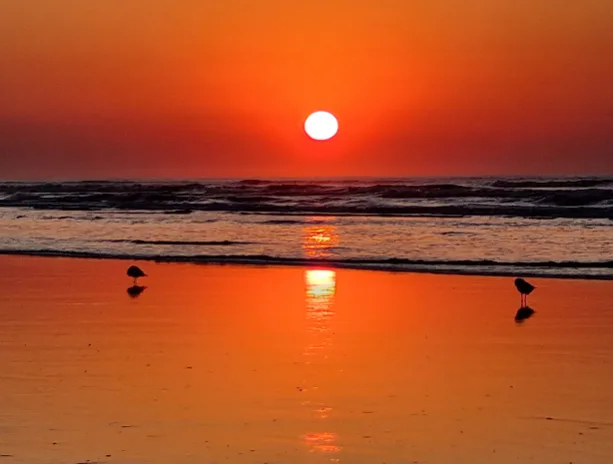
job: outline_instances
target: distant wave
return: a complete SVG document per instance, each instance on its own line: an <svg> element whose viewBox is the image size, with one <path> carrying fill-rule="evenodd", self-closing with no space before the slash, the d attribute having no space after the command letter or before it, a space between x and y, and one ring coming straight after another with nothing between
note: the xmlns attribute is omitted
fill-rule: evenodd
<svg viewBox="0 0 613 464"><path fill-rule="evenodd" d="M271 220L266 220L261 222L261 224L281 225L298 224L304 224L304 220L283 219L273 219Z"/></svg>
<svg viewBox="0 0 613 464"><path fill-rule="evenodd" d="M266 220L259 222L259 224L282 225L290 225L294 224L303 225L311 225L324 224L328 221L324 220L315 220L308 218L310 219L274 219Z"/></svg>
<svg viewBox="0 0 613 464"><path fill-rule="evenodd" d="M575 188L579 187L582 188L604 186L608 186L613 187L613 179L607 178L588 178L586 179L563 179L553 180L549 179L535 180L498 180L493 182L491 186L506 188L568 188L570 187Z"/></svg>
<svg viewBox="0 0 613 464"><path fill-rule="evenodd" d="M109 243L119 243L140 244L163 245L177 245L210 246L223 246L246 245L254 244L254 242L225 240L221 241L196 241L174 240L153 240L131 239L110 239L105 241Z"/></svg>
<svg viewBox="0 0 613 464"><path fill-rule="evenodd" d="M114 182L107 181L26 183L10 182L0 183L0 207L16 207L43 210L86 211L144 211L168 214L190 214L203 211L251 214L255 213L285 215L420 216L498 216L536 218L598 218L613 219L613 178L545 179L457 179L446 182L407 180L343 181L276 181L254 180L219 182Z"/></svg>
<svg viewBox="0 0 613 464"><path fill-rule="evenodd" d="M46 220L53 220L57 221L68 220L81 220L94 221L106 219L102 216L94 216L80 217L63 215L61 216L43 216L39 219Z"/></svg>
<svg viewBox="0 0 613 464"><path fill-rule="evenodd" d="M259 202L237 206L226 203L214 203L194 205L189 208L196 211L252 213L291 215L350 216L429 216L498 216L534 218L592 218L613 219L613 205L579 207L583 200L574 202L573 207L549 206L547 196L532 205L447 205L417 206L387 205L349 204L345 205L305 204L283 205ZM115 204L108 202L92 204L90 201L71 205L60 202L20 201L0 201L0 206L27 207L35 209L87 211L113 209L157 211L165 207L158 203L129 203L123 202Z"/></svg>
<svg viewBox="0 0 613 464"><path fill-rule="evenodd" d="M418 260L400 258L380 259L317 259L277 257L266 255L164 255L144 254L98 253L44 249L32 250L0 249L0 255L23 255L49 257L59 257L101 259L141 260L163 263L224 264L294 266L341 268L401 272L418 272L448 274L473 275L512 276L521 275L526 276L586 279L613 280L613 261L598 261L586 262L570 261L510 262L487 260Z"/></svg>

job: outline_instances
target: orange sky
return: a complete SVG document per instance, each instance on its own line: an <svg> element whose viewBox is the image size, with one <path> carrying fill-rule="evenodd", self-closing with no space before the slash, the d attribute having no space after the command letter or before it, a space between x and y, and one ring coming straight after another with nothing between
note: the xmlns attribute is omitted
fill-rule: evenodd
<svg viewBox="0 0 613 464"><path fill-rule="evenodd" d="M227 0L223 2L148 0L77 2L70 0L4 0L0 7L0 178L69 177L222 177L399 175L430 175L594 173L613 172L613 14L612 1L561 2L556 0L434 0L426 3L401 0L316 0L309 2ZM318 108L335 112L342 126L336 140L323 143L310 141L301 129L305 116Z"/></svg>

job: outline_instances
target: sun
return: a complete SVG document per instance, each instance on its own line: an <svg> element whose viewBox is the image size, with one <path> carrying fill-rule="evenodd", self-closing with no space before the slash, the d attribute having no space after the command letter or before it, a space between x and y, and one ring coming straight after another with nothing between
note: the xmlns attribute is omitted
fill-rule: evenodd
<svg viewBox="0 0 613 464"><path fill-rule="evenodd" d="M309 115L304 124L304 129L308 136L315 140L324 141L322 140L327 140L335 136L338 131L338 122L334 115L325 111L318 111Z"/></svg>

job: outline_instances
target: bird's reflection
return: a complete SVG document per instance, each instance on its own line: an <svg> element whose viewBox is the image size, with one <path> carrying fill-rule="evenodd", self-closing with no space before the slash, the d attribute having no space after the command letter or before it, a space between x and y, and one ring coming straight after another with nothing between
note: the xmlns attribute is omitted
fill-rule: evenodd
<svg viewBox="0 0 613 464"><path fill-rule="evenodd" d="M127 292L130 297L135 298L139 297L144 291L144 290L148 287L144 286L132 285L134 286L128 287Z"/></svg>
<svg viewBox="0 0 613 464"><path fill-rule="evenodd" d="M517 311L515 317L515 322L520 323L529 318L536 312L531 308L527 306L521 306Z"/></svg>

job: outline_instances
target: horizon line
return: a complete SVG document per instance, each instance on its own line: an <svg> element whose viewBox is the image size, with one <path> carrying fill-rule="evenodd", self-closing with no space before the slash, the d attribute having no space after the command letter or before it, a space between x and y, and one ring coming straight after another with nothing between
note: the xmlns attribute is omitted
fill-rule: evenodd
<svg viewBox="0 0 613 464"><path fill-rule="evenodd" d="M211 182L246 181L303 181L307 180L316 181L329 181L340 180L344 181L379 180L391 180L396 181L422 179L469 179L474 180L495 178L499 179L510 178L537 179L586 178L604 178L613 177L613 172L605 173L557 174L493 174L471 175L419 175L393 176L389 175L381 176L261 176L206 177L91 177L87 176L79 177L63 177L23 178L0 178L1 183L37 183L60 182L180 182Z"/></svg>

